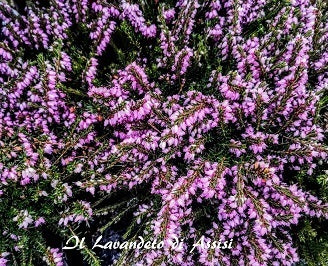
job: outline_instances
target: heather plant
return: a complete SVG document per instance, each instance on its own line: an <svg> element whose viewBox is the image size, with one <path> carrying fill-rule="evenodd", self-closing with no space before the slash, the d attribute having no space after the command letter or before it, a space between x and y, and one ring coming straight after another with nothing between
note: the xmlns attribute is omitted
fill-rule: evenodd
<svg viewBox="0 0 328 266"><path fill-rule="evenodd" d="M159 249L122 250L115 264L142 265L291 265L301 260L319 264L327 261L327 234L323 234L319 240L313 237L327 223L328 213L327 196L327 147L325 143L328 75L328 42L327 5L325 1L296 0L240 1L236 0L208 1L128 1L53 0L49 1L26 1L25 7L16 8L0 2L1 39L0 48L0 212L0 265L39 265L42 261L49 265L65 265L66 256L62 246L70 236L104 232L107 228L123 223L126 227L122 235L124 240L137 240L139 235L165 244ZM92 265L102 264L94 249L85 248L80 250L85 261ZM231 248L218 248L194 245L200 238L206 243L231 241ZM311 258L307 245L313 241L323 254L320 258ZM169 244L177 238L184 240L182 247L176 250Z"/></svg>

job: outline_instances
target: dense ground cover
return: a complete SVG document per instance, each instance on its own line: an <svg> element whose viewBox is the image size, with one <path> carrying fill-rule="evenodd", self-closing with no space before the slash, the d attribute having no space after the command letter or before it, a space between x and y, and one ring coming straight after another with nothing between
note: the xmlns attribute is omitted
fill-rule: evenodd
<svg viewBox="0 0 328 266"><path fill-rule="evenodd" d="M54 0L50 1L28 1L10 6L0 2L1 39L0 48L0 193L0 265L63 265L79 254L60 250L71 235L98 236L110 228L118 232L122 240L133 240L142 237L164 242L164 247L156 250L123 250L119 257L115 256L116 264L139 265L290 265L297 262L319 265L328 263L327 240L327 147L325 137L327 130L328 43L327 2L302 0L200 1L124 1ZM212 249L199 246L191 253L192 245L202 237L206 240L232 241L232 249ZM85 248L81 250L81 261L100 266L99 251ZM182 249L173 249L168 242L176 238L185 239Z"/></svg>

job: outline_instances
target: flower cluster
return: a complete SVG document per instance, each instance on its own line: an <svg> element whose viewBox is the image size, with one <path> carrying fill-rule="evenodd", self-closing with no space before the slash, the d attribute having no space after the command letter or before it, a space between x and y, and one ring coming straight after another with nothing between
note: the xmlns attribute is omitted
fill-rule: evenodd
<svg viewBox="0 0 328 266"><path fill-rule="evenodd" d="M62 266L64 265L63 258L63 253L60 252L58 248L52 248L48 250L47 251L47 256L44 257L44 261L46 261L48 265Z"/></svg>
<svg viewBox="0 0 328 266"><path fill-rule="evenodd" d="M328 219L328 205L296 182L296 175L312 175L328 158L324 132L317 121L321 94L328 85L327 21L328 8L326 3L315 4L309 0L292 0L288 1L260 0L237 1L233 0L199 1L180 0L173 4L156 1L99 1L53 0L28 4L21 13L5 3L0 3L0 139L0 212L5 213L0 223L0 265L13 261L21 250L30 254L39 251L28 250L28 245L35 237L41 246L36 262L42 257L49 265L65 265L64 254L57 248L50 248L41 231L59 227L66 236L72 233L71 224L92 223L99 204L115 193L130 191L126 210L122 211L123 201L110 206L119 219L125 211L132 211L131 227L136 223L149 238L164 243L163 249L153 250L132 250L133 254L122 254L121 261L131 265L291 265L300 259L291 233L304 217ZM199 240L233 241L229 249L209 248L201 244L193 250L193 244ZM169 244L176 239L184 239L184 245L177 250ZM129 230L125 236L133 238L136 230Z"/></svg>

